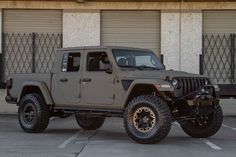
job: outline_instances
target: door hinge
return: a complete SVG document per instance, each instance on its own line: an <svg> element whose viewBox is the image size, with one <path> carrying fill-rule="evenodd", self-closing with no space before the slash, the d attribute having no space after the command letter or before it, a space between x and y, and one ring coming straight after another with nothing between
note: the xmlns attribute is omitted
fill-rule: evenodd
<svg viewBox="0 0 236 157"><path fill-rule="evenodd" d="M113 94L113 99L115 99L115 94Z"/></svg>

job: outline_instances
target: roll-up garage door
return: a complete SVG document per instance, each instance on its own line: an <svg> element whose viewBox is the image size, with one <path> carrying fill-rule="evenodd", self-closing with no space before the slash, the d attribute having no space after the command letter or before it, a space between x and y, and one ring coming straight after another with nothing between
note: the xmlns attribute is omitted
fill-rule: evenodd
<svg viewBox="0 0 236 157"><path fill-rule="evenodd" d="M204 34L225 34L236 33L236 11L204 11L203 14L203 30Z"/></svg>
<svg viewBox="0 0 236 157"><path fill-rule="evenodd" d="M235 70L235 60L236 60L235 56L236 48L235 49L236 42L235 38L236 30L236 11L203 11L203 68L203 73L211 78L211 79L219 84L234 84L235 82L236 71Z"/></svg>
<svg viewBox="0 0 236 157"><path fill-rule="evenodd" d="M102 11L101 16L101 39L103 45L116 46L127 46L132 47L145 48L153 50L156 54L160 55L160 11Z"/></svg>
<svg viewBox="0 0 236 157"><path fill-rule="evenodd" d="M62 47L62 10L3 10L3 38L4 72L4 81L11 73L19 73L50 72L52 68L54 61L57 49Z"/></svg>
<svg viewBox="0 0 236 157"><path fill-rule="evenodd" d="M30 33L34 32L41 33L61 33L62 31L62 11L60 10L4 10L3 13L3 32L8 33Z"/></svg>

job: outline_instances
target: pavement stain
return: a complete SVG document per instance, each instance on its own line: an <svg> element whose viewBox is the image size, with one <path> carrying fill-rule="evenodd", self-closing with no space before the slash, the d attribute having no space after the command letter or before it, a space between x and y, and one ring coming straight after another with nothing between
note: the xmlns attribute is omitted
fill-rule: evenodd
<svg viewBox="0 0 236 157"><path fill-rule="evenodd" d="M83 145L80 150L79 152L75 152L74 155L75 153L75 157L79 157L82 153L86 147L90 142L93 137L97 135L98 131L97 129L96 131L95 131L88 137L86 142L84 143L83 144Z"/></svg>

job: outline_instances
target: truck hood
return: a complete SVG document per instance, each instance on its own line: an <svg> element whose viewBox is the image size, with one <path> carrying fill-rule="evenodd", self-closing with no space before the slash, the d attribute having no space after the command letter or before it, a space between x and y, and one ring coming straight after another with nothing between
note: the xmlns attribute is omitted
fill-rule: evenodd
<svg viewBox="0 0 236 157"><path fill-rule="evenodd" d="M138 79L136 78L141 79L160 79L165 80L167 76L171 79L175 77L191 77L200 78L204 77L203 75L199 75L185 72L181 71L167 70L157 70L159 71L151 70L142 70L144 71L138 70L133 71L127 70L128 71L124 70L126 71L121 71L121 73L120 73L122 78L128 78L133 79L131 78Z"/></svg>

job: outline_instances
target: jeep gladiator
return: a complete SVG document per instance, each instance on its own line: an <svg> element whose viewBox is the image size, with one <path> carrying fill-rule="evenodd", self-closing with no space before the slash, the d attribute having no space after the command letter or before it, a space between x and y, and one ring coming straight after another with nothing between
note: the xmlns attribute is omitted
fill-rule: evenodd
<svg viewBox="0 0 236 157"><path fill-rule="evenodd" d="M124 121L124 126L129 137L138 143L147 144L151 144L156 143L164 139L170 131L173 122L178 122L186 134L192 137L199 138L206 138L212 136L220 129L223 119L223 114L220 106L218 97L219 87L204 76L185 72L170 70L165 70L165 67L151 50L123 47L108 47L100 46L96 47L83 47L65 48L58 50L53 69L51 73L40 74L36 73L30 74L11 74L6 84L7 91L6 102L18 105L18 117L21 128L28 133L38 133L44 131L48 126L50 117L58 117L65 118L74 114L77 122L80 127L86 130L95 130L102 126L106 117L121 117Z"/></svg>

